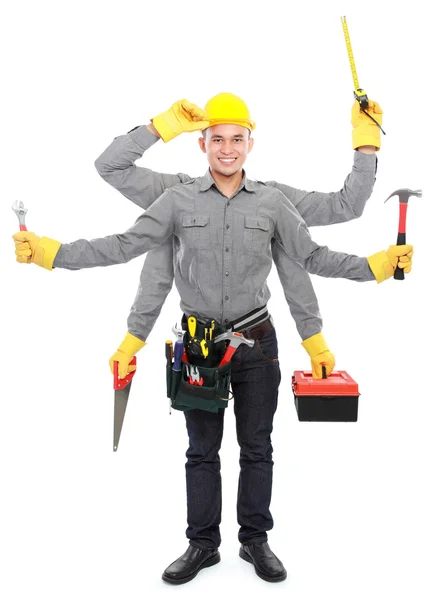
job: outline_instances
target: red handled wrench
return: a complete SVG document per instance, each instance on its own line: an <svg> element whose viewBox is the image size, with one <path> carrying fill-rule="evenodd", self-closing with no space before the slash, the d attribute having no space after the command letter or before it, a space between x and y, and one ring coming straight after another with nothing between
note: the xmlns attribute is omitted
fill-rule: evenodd
<svg viewBox="0 0 431 600"><path fill-rule="evenodd" d="M25 224L25 216L27 212L28 209L25 208L23 202L21 201L16 200L12 206L13 211L14 211L17 216L19 221L20 231L27 231L27 228Z"/></svg>

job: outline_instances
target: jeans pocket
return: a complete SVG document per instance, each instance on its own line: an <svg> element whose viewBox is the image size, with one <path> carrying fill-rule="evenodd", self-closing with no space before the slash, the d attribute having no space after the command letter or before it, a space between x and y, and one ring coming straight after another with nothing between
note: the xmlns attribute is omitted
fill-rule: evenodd
<svg viewBox="0 0 431 600"><path fill-rule="evenodd" d="M260 358L264 361L271 363L278 363L278 343L275 330L276 329L272 329L264 334L261 339L255 341L255 345Z"/></svg>

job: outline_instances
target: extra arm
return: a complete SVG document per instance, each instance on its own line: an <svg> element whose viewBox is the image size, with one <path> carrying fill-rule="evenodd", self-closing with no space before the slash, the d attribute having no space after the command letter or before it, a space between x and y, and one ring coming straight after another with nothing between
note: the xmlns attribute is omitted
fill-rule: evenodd
<svg viewBox="0 0 431 600"><path fill-rule="evenodd" d="M375 277L369 266L367 258L334 251L325 246L320 246L312 240L306 224L294 207L282 193L278 195L278 210L275 228L275 236L291 259L298 262L310 273L331 278L344 278L362 282L375 280Z"/></svg>
<svg viewBox="0 0 431 600"><path fill-rule="evenodd" d="M359 151L354 151L354 162L351 173L346 178L342 189L336 192L326 193L313 191L309 192L273 181L266 182L266 184L279 189L290 201L304 220L307 226L321 226L344 222L360 217L363 212L366 202L372 194L376 176L377 164L377 156L373 154L366 154Z"/></svg>
<svg viewBox="0 0 431 600"><path fill-rule="evenodd" d="M69 269L78 269L119 264L127 262L140 255L145 253L161 244L173 234L175 221L174 206L174 198L168 190L142 215L138 218L134 225L122 234L116 234L102 238L91 240L78 240L69 244L61 244L53 262L54 267Z"/></svg>
<svg viewBox="0 0 431 600"><path fill-rule="evenodd" d="M147 126L143 125L136 128L124 135L115 138L105 151L96 159L95 164L97 171L104 180L130 200L145 210L167 189L179 183L190 181L190 176L181 173L175 174L163 174L144 167L136 166L135 162L142 157L145 152L160 139L154 132L152 125Z"/></svg>
<svg viewBox="0 0 431 600"><path fill-rule="evenodd" d="M147 339L156 321L159 316L164 303L168 295L172 288L174 276L173 259L173 239L171 235L163 244L149 252L146 257L144 263L141 273L139 287L127 321L128 329L129 333L144 341Z"/></svg>

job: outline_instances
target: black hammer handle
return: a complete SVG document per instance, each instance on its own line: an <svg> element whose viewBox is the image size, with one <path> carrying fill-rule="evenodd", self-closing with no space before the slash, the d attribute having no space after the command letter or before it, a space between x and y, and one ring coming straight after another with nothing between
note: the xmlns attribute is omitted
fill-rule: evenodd
<svg viewBox="0 0 431 600"><path fill-rule="evenodd" d="M400 268L397 266L394 273L394 279L399 280L404 280L405 277L404 270ZM397 241L397 245L402 245L406 244L406 233L404 233L398 232Z"/></svg>

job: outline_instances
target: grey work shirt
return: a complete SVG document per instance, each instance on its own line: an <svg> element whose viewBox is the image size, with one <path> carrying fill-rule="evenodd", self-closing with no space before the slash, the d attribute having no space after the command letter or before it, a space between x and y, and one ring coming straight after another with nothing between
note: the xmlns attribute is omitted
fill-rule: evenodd
<svg viewBox="0 0 431 600"><path fill-rule="evenodd" d="M173 235L177 262L175 280L181 299L181 308L187 314L193 313L205 318L215 318L222 323L231 321L266 303L268 299L266 281L272 265L271 243L275 239L280 243L289 258L304 267L308 272L327 277L343 277L360 281L375 280L366 259L329 250L326 246L320 246L312 240L304 221L293 205L281 191L263 183L249 180L244 176L239 189L230 199L220 193L209 171L203 176L167 189L126 232L90 241L83 240L61 245L54 262L55 267L74 269L104 266L126 262L156 247Z"/></svg>
<svg viewBox="0 0 431 600"><path fill-rule="evenodd" d="M144 126L137 127L126 134L116 137L95 162L96 169L104 180L141 208L147 208L168 188L182 182L189 182L192 178L184 173L172 174L163 174L135 164L150 147L160 140ZM308 225L322 225L343 222L360 216L374 186L377 163L377 155L368 155L355 151L353 168L345 181L342 189L334 193L309 192L273 181L266 183L281 190L292 202ZM178 263L174 248L173 238L169 238L160 246L150 251L147 255L142 269L139 287L127 321L129 332L143 340L147 339L159 315L165 300L171 289ZM299 265L288 256L278 241L274 239L271 244L272 254L291 314L295 321L299 335L305 339L321 331L322 323L318 304L310 278ZM266 283L262 296L269 300L271 295Z"/></svg>

